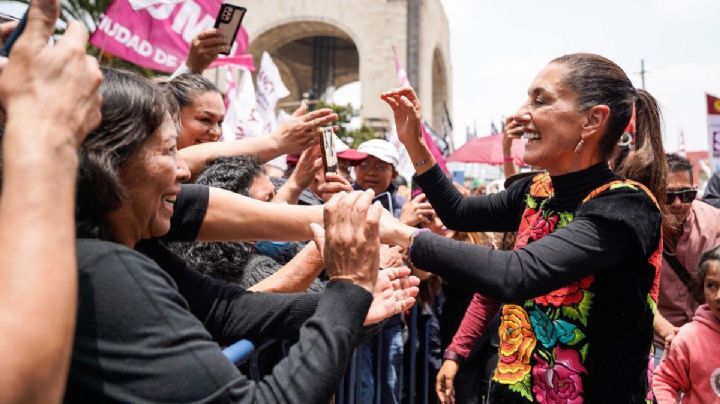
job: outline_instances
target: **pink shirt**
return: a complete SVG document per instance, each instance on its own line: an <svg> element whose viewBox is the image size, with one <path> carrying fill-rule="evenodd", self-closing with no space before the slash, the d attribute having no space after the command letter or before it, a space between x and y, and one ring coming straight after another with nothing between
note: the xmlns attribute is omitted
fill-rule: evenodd
<svg viewBox="0 0 720 404"><path fill-rule="evenodd" d="M684 393L682 400L682 404L720 404L720 349L716 349L720 342L720 321L711 311L707 305L703 305L698 308L697 313L692 321L681 328L661 363L655 371L653 383L653 391L659 404L672 403L677 403L680 391Z"/></svg>
<svg viewBox="0 0 720 404"><path fill-rule="evenodd" d="M669 246L669 252L675 253L679 261L693 277L696 273L699 259L704 251L720 244L720 210L701 201L697 200L692 202L692 207L689 215L683 226L681 235L676 246ZM663 258L662 263L660 287L658 306L661 314L671 323L677 327L689 322L693 317L698 304L692 297L684 284L675 273L671 266ZM657 335L656 342L662 343Z"/></svg>

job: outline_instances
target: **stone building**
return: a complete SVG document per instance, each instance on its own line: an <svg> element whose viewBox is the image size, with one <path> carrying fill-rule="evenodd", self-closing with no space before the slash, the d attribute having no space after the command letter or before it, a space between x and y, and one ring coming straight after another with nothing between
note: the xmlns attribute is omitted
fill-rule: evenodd
<svg viewBox="0 0 720 404"><path fill-rule="evenodd" d="M366 124L380 128L385 127L392 117L390 109L379 99L380 92L398 86L393 47L406 68L410 81L418 92L424 107L425 118L439 135L446 133L446 111L452 111L451 96L451 71L448 21L440 0L245 0L241 3L248 9L243 24L250 38L249 51L258 62L263 51L268 51L278 66L284 81L291 93L283 102L299 101L306 92L318 98L327 97L334 89L356 81L361 83L361 117Z"/></svg>

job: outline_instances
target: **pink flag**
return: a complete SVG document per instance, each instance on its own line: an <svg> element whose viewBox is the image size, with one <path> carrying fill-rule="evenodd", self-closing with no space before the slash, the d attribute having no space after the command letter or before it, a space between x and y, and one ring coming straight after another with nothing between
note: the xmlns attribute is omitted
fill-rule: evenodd
<svg viewBox="0 0 720 404"><path fill-rule="evenodd" d="M449 172L447 168L444 156L430 134L431 132L426 122L423 120L421 127L422 135L431 153L437 162L439 166L446 174ZM394 47L393 48L393 52L395 60L395 66L400 86L407 87L411 87L407 74L401 63ZM409 163L409 157L407 157L407 152L397 138L397 134L389 140L398 148L402 162L406 158Z"/></svg>
<svg viewBox="0 0 720 404"><path fill-rule="evenodd" d="M118 57L143 67L164 72L173 72L186 60L191 40L199 33L208 28L212 28L222 0L114 0L102 16L90 40L91 44L100 49ZM241 27L229 56L219 58L212 66L232 64L241 66L254 71L254 64L251 55L245 54L248 44L248 34Z"/></svg>

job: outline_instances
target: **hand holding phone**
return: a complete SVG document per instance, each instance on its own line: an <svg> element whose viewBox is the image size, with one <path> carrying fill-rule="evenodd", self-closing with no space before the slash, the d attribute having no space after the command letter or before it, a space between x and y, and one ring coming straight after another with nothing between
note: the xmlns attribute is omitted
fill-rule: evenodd
<svg viewBox="0 0 720 404"><path fill-rule="evenodd" d="M231 4L223 3L220 8L218 16L215 22L214 27L225 37L229 39L230 50L235 41L238 32L247 9L242 7ZM221 54L228 55L230 51L226 52L220 52Z"/></svg>
<svg viewBox="0 0 720 404"><path fill-rule="evenodd" d="M18 24L13 31L12 31L0 50L0 56L8 57L13 46L19 37L23 32L27 23L28 12L27 10Z"/></svg>
<svg viewBox="0 0 720 404"><path fill-rule="evenodd" d="M332 126L319 128L320 132L319 137L322 155L323 164L325 173L338 173L338 159L335 148L334 141L334 132Z"/></svg>
<svg viewBox="0 0 720 404"><path fill-rule="evenodd" d="M372 202L374 203L379 201L383 207L385 209L391 213L393 213L392 198L390 193L388 192L384 192L380 194L379 194L373 198Z"/></svg>

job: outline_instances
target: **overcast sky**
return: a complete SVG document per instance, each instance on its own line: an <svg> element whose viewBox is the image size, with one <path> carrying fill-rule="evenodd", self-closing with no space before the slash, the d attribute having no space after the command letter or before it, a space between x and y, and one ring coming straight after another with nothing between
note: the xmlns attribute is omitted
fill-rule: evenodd
<svg viewBox="0 0 720 404"><path fill-rule="evenodd" d="M548 61L563 54L578 52L598 53L616 62L626 71L637 87L641 87L639 59L645 59L646 87L660 102L664 115L667 150L677 150L679 132L684 131L687 150L707 150L706 92L720 96L720 0L606 0L599 2L568 0L506 0L500 1L442 0L450 24L453 85L453 114L456 142L464 142L466 127L477 123L478 135L488 134L491 120L499 123L501 116L513 113L524 100L529 83Z"/></svg>
<svg viewBox="0 0 720 404"><path fill-rule="evenodd" d="M476 125L479 135L489 134L491 121L499 124L501 117L514 113L524 100L528 84L548 61L563 54L583 51L601 54L618 63L629 75L637 87L641 87L640 60L645 59L646 87L660 102L664 115L667 150L677 150L680 130L684 132L687 150L707 150L707 126L705 92L720 96L720 0L606 0L599 2L568 0L513 0L491 1L465 0L442 0L450 24L453 91L453 120L457 145L465 141L465 127ZM0 1L1 8L7 10L8 3Z"/></svg>

